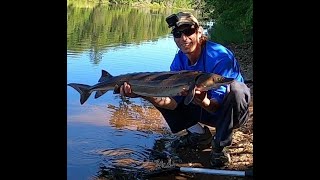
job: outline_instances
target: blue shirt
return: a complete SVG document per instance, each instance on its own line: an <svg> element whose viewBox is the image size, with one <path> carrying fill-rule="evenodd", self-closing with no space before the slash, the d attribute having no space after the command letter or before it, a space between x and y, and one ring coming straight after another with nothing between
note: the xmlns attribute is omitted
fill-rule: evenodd
<svg viewBox="0 0 320 180"><path fill-rule="evenodd" d="M232 52L225 47L220 44L209 41L207 41L201 52L200 59L192 66L189 61L187 56L180 50L179 50L174 59L170 67L170 71L190 70L201 71L205 72L218 74L229 78L233 78L241 82L245 82L240 72L240 68L238 62L234 56ZM226 86L221 86L220 88L208 91L208 99L214 98L221 104L225 94L226 90ZM181 97L175 97L175 99L179 104L182 99Z"/></svg>

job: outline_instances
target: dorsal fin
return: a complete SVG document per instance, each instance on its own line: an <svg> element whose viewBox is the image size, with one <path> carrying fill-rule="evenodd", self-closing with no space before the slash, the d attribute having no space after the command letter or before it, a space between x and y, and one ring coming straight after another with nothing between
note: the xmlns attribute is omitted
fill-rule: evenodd
<svg viewBox="0 0 320 180"><path fill-rule="evenodd" d="M102 73L100 79L97 81L100 82L104 81L114 76L111 75L111 74L104 70L102 70Z"/></svg>

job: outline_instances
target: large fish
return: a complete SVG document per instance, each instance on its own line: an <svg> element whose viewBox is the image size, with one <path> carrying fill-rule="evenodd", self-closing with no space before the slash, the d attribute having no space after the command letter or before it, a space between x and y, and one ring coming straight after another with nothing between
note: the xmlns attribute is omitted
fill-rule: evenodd
<svg viewBox="0 0 320 180"><path fill-rule="evenodd" d="M96 91L95 98L97 98L101 96L109 90L113 90L114 94L120 94L120 86L125 82L129 83L133 92L138 95L144 96L155 97L167 97L178 96L182 94L182 92L187 91L187 94L184 102L187 106L193 99L195 94L195 87L199 88L199 90L205 91L213 89L218 88L222 85L226 85L231 83L234 79L232 78L227 78L217 74L211 73L207 73L199 71L190 71L186 70L178 71L147 72L130 73L117 76L113 76L105 70L102 70L102 74L97 84L92 86L84 84L74 83L67 84L72 87L80 93L80 103L82 104L86 102L92 92Z"/></svg>

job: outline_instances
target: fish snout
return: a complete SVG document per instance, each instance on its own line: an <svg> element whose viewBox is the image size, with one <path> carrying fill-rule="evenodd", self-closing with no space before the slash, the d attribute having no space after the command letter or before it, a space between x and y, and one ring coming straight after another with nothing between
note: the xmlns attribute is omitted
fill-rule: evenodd
<svg viewBox="0 0 320 180"><path fill-rule="evenodd" d="M215 82L212 86L212 88L219 88L221 86L230 84L236 79L232 78L229 78L221 76L220 76L216 78L214 78L214 82Z"/></svg>
<svg viewBox="0 0 320 180"><path fill-rule="evenodd" d="M221 84L222 83L224 83L231 82L235 79L233 78L222 78Z"/></svg>

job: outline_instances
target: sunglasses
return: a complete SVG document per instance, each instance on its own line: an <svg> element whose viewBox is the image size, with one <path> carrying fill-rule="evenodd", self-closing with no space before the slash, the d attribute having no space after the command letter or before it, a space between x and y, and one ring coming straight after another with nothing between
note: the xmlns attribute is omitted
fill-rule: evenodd
<svg viewBox="0 0 320 180"><path fill-rule="evenodd" d="M185 29L181 31L180 31L176 29L173 30L172 33L175 39L176 38L180 38L182 35L182 33L186 35L187 36L189 36L195 33L196 29L194 28L189 28Z"/></svg>

